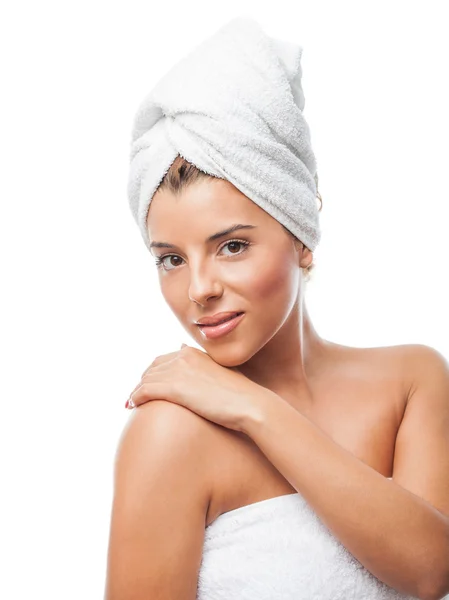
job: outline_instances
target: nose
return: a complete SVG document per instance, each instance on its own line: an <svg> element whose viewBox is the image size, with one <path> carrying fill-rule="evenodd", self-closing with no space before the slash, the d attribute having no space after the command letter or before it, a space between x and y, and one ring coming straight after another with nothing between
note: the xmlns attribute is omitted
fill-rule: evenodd
<svg viewBox="0 0 449 600"><path fill-rule="evenodd" d="M216 271L212 268L208 268L206 264L195 266L191 262L190 272L189 299L201 305L206 305L208 300L212 298L217 298L221 296L222 292L222 285L216 275Z"/></svg>

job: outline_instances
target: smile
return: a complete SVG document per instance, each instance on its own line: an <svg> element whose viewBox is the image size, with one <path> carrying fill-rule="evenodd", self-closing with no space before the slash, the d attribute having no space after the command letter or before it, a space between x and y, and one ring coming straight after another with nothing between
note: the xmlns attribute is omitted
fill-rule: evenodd
<svg viewBox="0 0 449 600"><path fill-rule="evenodd" d="M219 324L214 326L202 325L198 325L199 328L204 337L208 339L215 339L219 337L223 336L229 333L234 330L244 317L245 313L236 316L231 319Z"/></svg>

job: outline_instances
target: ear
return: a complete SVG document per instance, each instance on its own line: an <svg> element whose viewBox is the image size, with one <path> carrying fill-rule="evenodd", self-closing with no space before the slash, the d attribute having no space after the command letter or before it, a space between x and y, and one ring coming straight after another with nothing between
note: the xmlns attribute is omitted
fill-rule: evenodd
<svg viewBox="0 0 449 600"><path fill-rule="evenodd" d="M304 245L303 246L303 247L300 258L300 266L303 268L307 268L313 261L313 252L308 248Z"/></svg>

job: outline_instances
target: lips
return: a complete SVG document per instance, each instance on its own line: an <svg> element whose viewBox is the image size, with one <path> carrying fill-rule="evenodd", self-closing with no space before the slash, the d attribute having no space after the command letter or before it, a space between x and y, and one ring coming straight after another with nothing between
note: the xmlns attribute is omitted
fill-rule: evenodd
<svg viewBox="0 0 449 600"><path fill-rule="evenodd" d="M200 323L199 324L200 327L214 327L231 320L243 313L237 312L232 314L227 317L213 323L206 324Z"/></svg>
<svg viewBox="0 0 449 600"><path fill-rule="evenodd" d="M202 335L208 340L214 340L218 338L226 338L227 335L234 331L245 317L245 312L235 313L234 314L222 319L220 324L210 325L198 325Z"/></svg>

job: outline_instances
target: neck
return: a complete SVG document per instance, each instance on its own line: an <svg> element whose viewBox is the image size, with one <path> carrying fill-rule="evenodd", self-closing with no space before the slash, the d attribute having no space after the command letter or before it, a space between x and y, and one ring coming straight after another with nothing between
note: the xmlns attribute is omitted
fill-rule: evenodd
<svg viewBox="0 0 449 600"><path fill-rule="evenodd" d="M245 363L239 366L239 371L255 382L286 398L297 398L299 393L310 392L310 383L312 379L322 372L329 354L330 343L320 337L313 326L305 304L305 300L302 299L278 332L258 353Z"/></svg>

